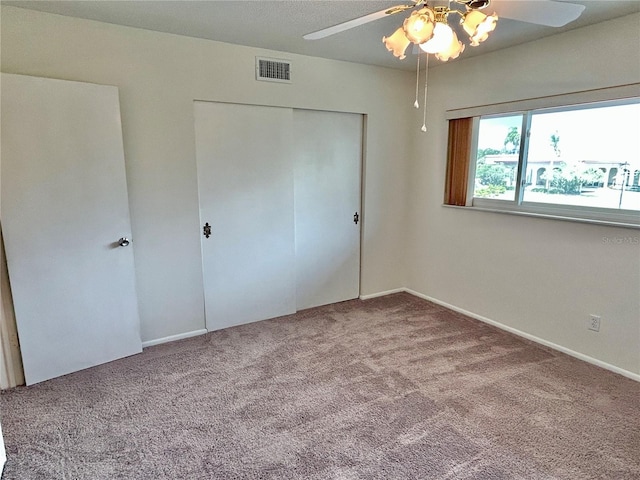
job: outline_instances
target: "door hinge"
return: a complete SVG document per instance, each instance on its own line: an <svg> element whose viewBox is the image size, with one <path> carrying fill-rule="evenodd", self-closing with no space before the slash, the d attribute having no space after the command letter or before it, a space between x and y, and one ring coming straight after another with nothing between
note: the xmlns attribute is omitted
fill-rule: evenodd
<svg viewBox="0 0 640 480"><path fill-rule="evenodd" d="M204 224L203 231L203 235L207 238L209 238L211 235L211 226L208 222Z"/></svg>
<svg viewBox="0 0 640 480"><path fill-rule="evenodd" d="M358 212L355 212L354 217L353 215L353 220L356 225L358 224L359 220L359 216Z"/></svg>

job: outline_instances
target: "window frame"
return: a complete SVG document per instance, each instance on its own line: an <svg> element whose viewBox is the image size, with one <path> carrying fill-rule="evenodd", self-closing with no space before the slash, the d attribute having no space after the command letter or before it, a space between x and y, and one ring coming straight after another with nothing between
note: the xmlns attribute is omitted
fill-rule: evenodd
<svg viewBox="0 0 640 480"><path fill-rule="evenodd" d="M635 210L524 201L524 192L526 185L527 166L531 121L534 114L559 112L618 105L633 104L640 104L640 83L615 88L513 102L491 106L486 106L448 111L446 116L450 120L468 117L472 118L473 125L467 187L467 200L465 206L478 210L540 217L564 220L612 225L633 228L640 228L640 212ZM474 191L476 174L479 127L481 118L495 118L522 114L521 136L514 195L514 200L482 198L474 197Z"/></svg>

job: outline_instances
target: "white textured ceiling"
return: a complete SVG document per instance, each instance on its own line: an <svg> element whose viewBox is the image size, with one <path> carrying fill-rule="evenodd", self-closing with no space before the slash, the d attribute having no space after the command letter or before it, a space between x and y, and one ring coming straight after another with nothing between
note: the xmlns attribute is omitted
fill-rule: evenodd
<svg viewBox="0 0 640 480"><path fill-rule="evenodd" d="M392 6L411 2L370 0L366 1L341 0L325 1L312 0L212 1L157 1L153 0L105 1L100 0L80 1L6 1L1 4L151 30L294 53L409 70L414 68L414 62L410 56L402 62L387 52L381 41L382 36L391 34L408 14L401 13L322 39L313 41L303 40L303 35ZM467 57L484 53L640 11L640 0L573 0L569 2L585 5L585 10L579 19L561 28L545 27L503 18L499 20L497 29L486 42L475 48L467 48L462 56ZM442 0L433 0L429 4L442 3ZM499 2L522 1L518 0L494 0ZM545 2L537 1L543 9Z"/></svg>

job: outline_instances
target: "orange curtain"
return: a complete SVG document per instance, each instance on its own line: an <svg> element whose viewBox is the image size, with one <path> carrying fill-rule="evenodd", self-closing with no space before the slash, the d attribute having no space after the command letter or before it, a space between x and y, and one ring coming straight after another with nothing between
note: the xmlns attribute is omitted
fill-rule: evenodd
<svg viewBox="0 0 640 480"><path fill-rule="evenodd" d="M454 205L465 206L466 202L470 159L471 153L472 126L473 122L473 118L462 118L449 121L448 151L444 203L450 205Z"/></svg>

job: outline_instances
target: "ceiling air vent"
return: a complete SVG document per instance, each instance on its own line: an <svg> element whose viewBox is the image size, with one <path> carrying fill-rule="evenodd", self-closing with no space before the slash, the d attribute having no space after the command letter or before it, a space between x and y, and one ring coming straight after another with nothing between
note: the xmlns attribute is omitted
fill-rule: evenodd
<svg viewBox="0 0 640 480"><path fill-rule="evenodd" d="M267 81L287 83L291 83L291 62L284 60L270 58L256 57L256 79L262 81Z"/></svg>

